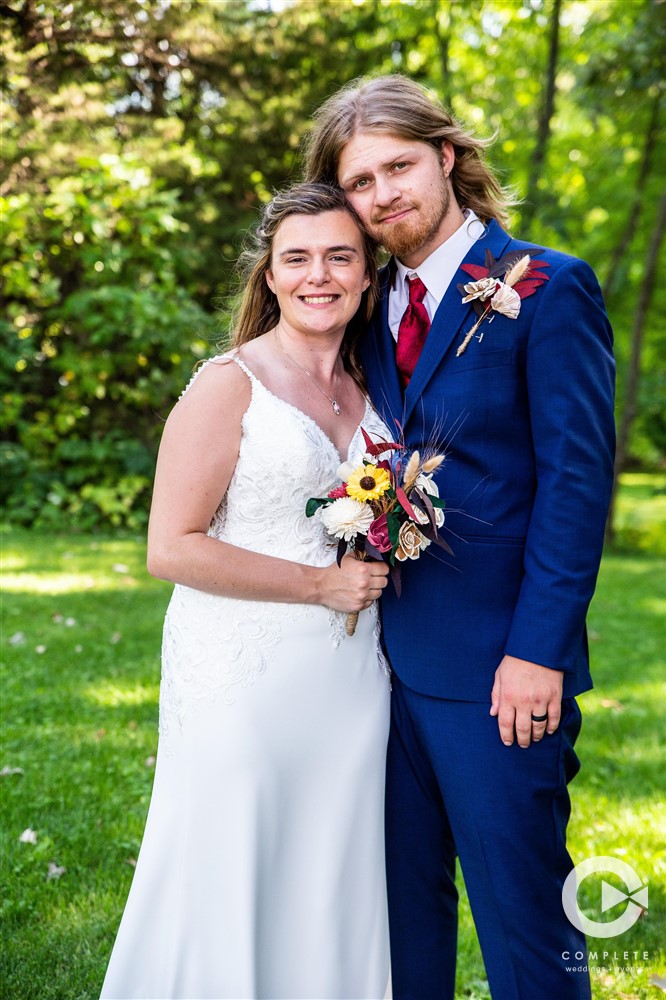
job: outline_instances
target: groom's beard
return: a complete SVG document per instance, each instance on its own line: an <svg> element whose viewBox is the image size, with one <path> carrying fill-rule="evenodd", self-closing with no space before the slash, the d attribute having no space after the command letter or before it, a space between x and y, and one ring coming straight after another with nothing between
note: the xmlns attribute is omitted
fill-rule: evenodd
<svg viewBox="0 0 666 1000"><path fill-rule="evenodd" d="M402 222L384 225L380 221L372 224L371 233L387 251L399 259L414 253L434 239L443 221L448 214L451 202L451 194L446 182L442 179L441 186L431 195L427 206L407 203L403 205L391 206L390 214L394 214L405 208L415 208L415 212Z"/></svg>

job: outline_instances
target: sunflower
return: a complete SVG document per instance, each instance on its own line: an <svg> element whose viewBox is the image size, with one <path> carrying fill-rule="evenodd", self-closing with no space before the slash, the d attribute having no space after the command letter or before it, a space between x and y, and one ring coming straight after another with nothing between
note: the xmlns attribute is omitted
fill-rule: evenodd
<svg viewBox="0 0 666 1000"><path fill-rule="evenodd" d="M349 496L361 502L378 499L391 487L390 475L386 469L369 464L360 466L352 472L347 481L347 491Z"/></svg>

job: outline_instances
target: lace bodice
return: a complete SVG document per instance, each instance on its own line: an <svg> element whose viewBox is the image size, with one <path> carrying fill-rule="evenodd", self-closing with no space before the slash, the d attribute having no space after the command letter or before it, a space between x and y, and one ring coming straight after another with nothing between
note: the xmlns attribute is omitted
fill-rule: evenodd
<svg viewBox="0 0 666 1000"><path fill-rule="evenodd" d="M337 483L337 469L348 456L340 456L334 444L314 420L292 405L271 393L237 357L233 359L249 377L252 387L251 402L243 418L241 443L237 464L227 492L211 523L209 535L258 552L318 566L326 565L333 561L335 551L317 518L306 518L305 509L309 497L324 496ZM387 436L387 428L367 401L362 425L371 436ZM365 450L360 425L349 446L349 460L361 459Z"/></svg>
<svg viewBox="0 0 666 1000"><path fill-rule="evenodd" d="M331 440L311 417L269 391L236 355L225 355L208 363L232 357L251 381L251 401L243 417L239 456L229 487L212 519L208 535L259 553L321 567L333 563L337 549L327 536L318 517L306 518L305 509L309 497L324 496L338 482L337 471L343 460L360 461L365 451L361 426L373 437L389 437L385 424L367 401L363 421L353 436L347 456L341 456ZM193 702L222 693L228 703L233 703L235 688L251 686L265 670L286 623L315 615L325 615L329 640L338 646L345 636L346 615L316 606L250 601L212 595L176 584L165 620L159 730L164 737L174 718L181 719ZM377 613L375 605L368 613L378 636Z"/></svg>

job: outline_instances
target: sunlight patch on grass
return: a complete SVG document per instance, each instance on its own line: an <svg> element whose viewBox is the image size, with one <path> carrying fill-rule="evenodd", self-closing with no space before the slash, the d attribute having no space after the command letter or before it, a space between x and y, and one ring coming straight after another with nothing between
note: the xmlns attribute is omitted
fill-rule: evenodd
<svg viewBox="0 0 666 1000"><path fill-rule="evenodd" d="M622 474L622 486L631 488L632 492L637 489L642 490L645 495L651 495L652 490L666 490L666 476L662 473L657 472L653 473L638 472L634 473L627 472Z"/></svg>
<svg viewBox="0 0 666 1000"><path fill-rule="evenodd" d="M615 746L608 744L608 734L589 734L586 740L585 753L586 758L594 752L595 758L595 763L602 764L607 759L615 762L618 768L626 774L633 763L658 763L661 758L666 757L666 750L655 733L649 732L642 737L637 732L628 737L623 733L610 734L611 738L615 737ZM638 726L632 725L633 730ZM641 790L636 789L637 793Z"/></svg>
<svg viewBox="0 0 666 1000"><path fill-rule="evenodd" d="M111 708L126 705L140 705L155 702L158 690L157 686L148 686L138 683L131 686L122 687L117 684L108 683L89 686L82 692L86 698L98 705Z"/></svg>
<svg viewBox="0 0 666 1000"><path fill-rule="evenodd" d="M648 875L664 870L664 830L666 826L666 806L653 802L642 801L640 811L629 801L621 803L611 797L597 792L591 804L587 794L572 794L573 811L569 829L570 851L575 860L588 856L603 855L622 856Z"/></svg>
<svg viewBox="0 0 666 1000"><path fill-rule="evenodd" d="M3 586L5 590L17 593L57 594L94 589L98 585L94 576L71 573L59 573L52 575L30 573L10 574L3 575Z"/></svg>
<svg viewBox="0 0 666 1000"><path fill-rule="evenodd" d="M640 606L651 613L661 616L666 620L666 599L661 599L654 597L652 598L647 598L640 602Z"/></svg>
<svg viewBox="0 0 666 1000"><path fill-rule="evenodd" d="M653 554L666 554L666 477L662 474L640 474L624 474L621 481L622 487L617 498L615 520L616 539L621 546L638 548Z"/></svg>
<svg viewBox="0 0 666 1000"><path fill-rule="evenodd" d="M3 553L0 562L0 568L8 570L12 570L19 571L25 568L27 564L27 558L22 555L17 551L15 551L8 553Z"/></svg>
<svg viewBox="0 0 666 1000"><path fill-rule="evenodd" d="M94 577L87 574L67 573L59 572L54 574L32 573L20 573L3 575L3 586L5 590L15 593L57 594L96 590L100 590L133 588L139 586L136 579L128 575L122 577L98 574Z"/></svg>
<svg viewBox="0 0 666 1000"><path fill-rule="evenodd" d="M649 576L653 570L653 564L649 561L633 556L620 555L621 563L617 562L616 566L612 561L610 566L605 567L610 573L614 570L622 574L623 579L630 575L643 576ZM611 561L614 557L614 553L610 553Z"/></svg>
<svg viewBox="0 0 666 1000"><path fill-rule="evenodd" d="M611 686L607 683L585 694L582 704L586 720L589 716L607 713L613 715L623 711L629 706L633 708L634 701L640 706L647 706L653 711L658 704L663 704L666 697L666 683L658 681L650 682L645 681L641 682L637 681L633 684L625 682L620 684L616 682L617 687L621 687L622 695L621 701L614 701L608 697Z"/></svg>

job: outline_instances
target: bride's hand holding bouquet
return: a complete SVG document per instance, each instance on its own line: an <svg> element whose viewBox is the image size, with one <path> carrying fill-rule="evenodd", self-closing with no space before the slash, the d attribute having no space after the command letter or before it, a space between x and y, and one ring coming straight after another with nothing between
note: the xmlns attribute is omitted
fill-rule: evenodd
<svg viewBox="0 0 666 1000"><path fill-rule="evenodd" d="M366 447L366 453L360 465L345 462L338 471L342 481L323 498L310 498L306 507L307 516L318 514L327 532L338 544L337 560L339 566L349 547L357 560L376 560L389 564L391 578L398 594L400 590L400 563L419 558L422 552L433 542L452 554L452 550L437 531L443 525L445 502L440 498L437 485L432 477L444 460L444 455L436 454L421 455L415 450L406 461L402 444L381 440L375 443L361 427ZM359 612L348 613L347 634L354 635Z"/></svg>

